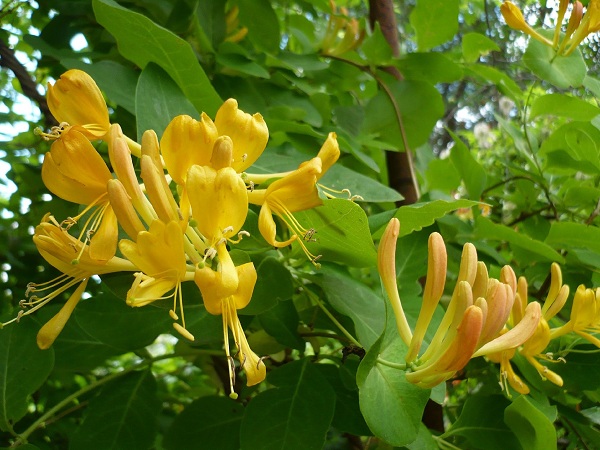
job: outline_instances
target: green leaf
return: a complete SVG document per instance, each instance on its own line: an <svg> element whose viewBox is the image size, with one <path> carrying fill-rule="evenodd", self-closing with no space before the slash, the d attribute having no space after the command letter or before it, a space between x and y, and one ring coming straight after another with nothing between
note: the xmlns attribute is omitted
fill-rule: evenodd
<svg viewBox="0 0 600 450"><path fill-rule="evenodd" d="M420 427L422 414L430 394L430 390L417 387L406 380L404 371L379 363L379 358L396 363L402 363L408 347L399 338L394 315L387 300L386 305L386 315L387 319L385 331L371 347L361 362L357 375L360 405L364 418L372 432L378 437L391 445L400 447L411 443L417 439Z"/></svg>
<svg viewBox="0 0 600 450"><path fill-rule="evenodd" d="M258 316L260 322L264 330L278 342L283 345L302 351L305 347L306 343L300 336L298 332L299 316L293 302L279 302L276 306L264 312Z"/></svg>
<svg viewBox="0 0 600 450"><path fill-rule="evenodd" d="M514 433L524 449L533 450L543 450L556 448L557 435L553 423L539 410L531 403L527 396L522 395L504 410L504 420L511 430Z"/></svg>
<svg viewBox="0 0 600 450"><path fill-rule="evenodd" d="M462 39L462 49L464 60L468 63L473 63L477 61L480 56L484 56L493 51L500 51L500 47L493 40L482 34L473 32L469 32L464 35Z"/></svg>
<svg viewBox="0 0 600 450"><path fill-rule="evenodd" d="M29 405L29 396L37 390L44 382L52 370L54 363L54 352L52 348L45 350L40 350L36 343L36 338L40 325L29 316L21 319L19 323L9 325L0 330L0 379L0 430L7 431L27 413Z"/></svg>
<svg viewBox="0 0 600 450"><path fill-rule="evenodd" d="M535 99L531 105L530 118L533 119L542 115L550 115L569 118L574 120L587 121L600 114L600 108L599 108L584 100L579 98L567 95L555 93L544 95Z"/></svg>
<svg viewBox="0 0 600 450"><path fill-rule="evenodd" d="M425 51L451 40L458 31L458 22L459 4L458 0L417 0L416 6L410 14L410 22L416 32L416 38L419 51Z"/></svg>
<svg viewBox="0 0 600 450"><path fill-rule="evenodd" d="M540 149L539 154L545 158L545 167L553 173L561 173L572 174L574 169L582 171L585 173L596 174L600 171L600 157L596 142L600 142L600 130L588 122L572 122L562 126L557 129L545 140Z"/></svg>
<svg viewBox="0 0 600 450"><path fill-rule="evenodd" d="M99 61L92 64L87 64L81 60L69 59L61 60L61 64L69 69L74 68L82 70L90 75L109 99L125 109L130 113L135 114L135 92L139 74L134 70L114 61L108 60Z"/></svg>
<svg viewBox="0 0 600 450"><path fill-rule="evenodd" d="M581 52L578 48L570 56L556 56L553 48L545 44L534 39L530 39L527 49L523 57L523 61L530 70L541 79L549 82L555 86L562 89L581 86L587 73L587 68Z"/></svg>
<svg viewBox="0 0 600 450"><path fill-rule="evenodd" d="M453 201L438 200L410 205L406 205L399 208L394 216L400 220L400 237L413 233L433 224L435 220L444 216L449 213L462 208L469 208L481 203L473 200L461 199ZM385 228L385 226L373 233L373 239L378 239L382 234Z"/></svg>
<svg viewBox="0 0 600 450"><path fill-rule="evenodd" d="M239 8L239 16L241 24L248 28L248 38L260 49L270 53L276 53L279 48L280 31L278 19L269 0L241 0L238 2Z"/></svg>
<svg viewBox="0 0 600 450"><path fill-rule="evenodd" d="M429 83L423 81L405 80L388 82L388 87L399 110L406 134L409 147L414 149L427 142L438 119L442 117L444 110L443 100L439 92ZM404 150L404 145L398 122L397 114L394 105L386 92L381 91L369 101L365 109L365 119L362 126L362 133L378 135L382 141L389 144L399 151Z"/></svg>
<svg viewBox="0 0 600 450"><path fill-rule="evenodd" d="M589 74L584 78L583 85L584 87L590 91L598 98L600 98L600 80L596 78L589 75Z"/></svg>
<svg viewBox="0 0 600 450"><path fill-rule="evenodd" d="M369 349L381 334L384 328L385 314L385 306L382 298L360 281L330 266L323 266L321 271L322 275L317 282L321 285L330 304L339 312L351 318L354 324L358 340L365 349Z"/></svg>
<svg viewBox="0 0 600 450"><path fill-rule="evenodd" d="M487 183L487 175L485 170L476 160L472 155L469 149L457 135L448 130L449 133L453 139L455 144L452 148L450 155L450 159L461 176L469 195L473 199L479 199Z"/></svg>
<svg viewBox="0 0 600 450"><path fill-rule="evenodd" d="M495 84L502 94L506 95L516 102L520 102L522 95L521 89L517 83L507 74L493 67L482 64L476 63L468 65L465 69L467 73L470 73L476 77L485 81Z"/></svg>
<svg viewBox="0 0 600 450"><path fill-rule="evenodd" d="M198 119L199 114L176 84L166 72L154 63L149 63L143 70L138 82L136 92L136 112L138 141L142 142L141 137L146 130L154 130L160 139L166 127L175 116L185 114Z"/></svg>
<svg viewBox="0 0 600 450"><path fill-rule="evenodd" d="M278 301L284 301L290 299L294 294L292 276L287 268L277 259L273 257L266 257L259 265L257 269L258 278L253 293L251 302L244 308L237 312L241 315L255 315L264 312L277 305Z"/></svg>
<svg viewBox="0 0 600 450"><path fill-rule="evenodd" d="M266 79L270 77L269 72L263 67L254 61L243 47L234 43L228 42L223 42L219 47L219 51L216 56L217 62L227 68L245 74L252 76Z"/></svg>
<svg viewBox="0 0 600 450"><path fill-rule="evenodd" d="M168 450L187 450L191 448L200 446L207 449L232 450L238 450L240 446L240 430L244 409L241 404L226 397L218 396L206 396L196 400L186 407L182 412L178 414L166 433L163 442L164 447Z"/></svg>
<svg viewBox="0 0 600 450"><path fill-rule="evenodd" d="M194 11L194 17L203 35L204 40L209 43L207 50L213 51L223 40L226 36L225 4L220 0L203 0L202 3L198 2Z"/></svg>
<svg viewBox="0 0 600 450"><path fill-rule="evenodd" d="M323 178L319 180L319 184L328 188L340 191L346 188L351 195L358 195L362 198L355 200L359 202L396 202L403 198L398 192L374 179L338 164L334 164L327 172Z"/></svg>
<svg viewBox="0 0 600 450"><path fill-rule="evenodd" d="M459 80L463 74L462 68L442 53L434 52L421 53L417 52L402 55L401 59L394 60L393 64L400 69L405 79L410 80L425 81L431 84L444 83L450 83Z"/></svg>
<svg viewBox="0 0 600 450"><path fill-rule="evenodd" d="M72 320L92 338L123 353L140 349L152 343L159 334L169 332L171 320L166 309L151 307L132 308L126 304L124 298L117 297L109 292L97 294L85 301L80 303L73 314ZM134 278L130 277L130 281Z"/></svg>
<svg viewBox="0 0 600 450"><path fill-rule="evenodd" d="M70 450L105 450L126 448L131 449L146 449L151 447L157 430L158 415L161 409L161 403L156 394L156 383L150 370L129 374L110 383L103 388L99 395L91 400L84 420L70 440Z"/></svg>
<svg viewBox="0 0 600 450"><path fill-rule="evenodd" d="M600 228L580 223L568 222L552 222L550 230L545 240L545 243L557 249L583 248L591 250L600 254Z"/></svg>
<svg viewBox="0 0 600 450"><path fill-rule="evenodd" d="M270 374L267 380L279 387L262 392L250 401L245 412L241 428L241 450L300 450L321 449L325 443L326 435L333 417L335 405L335 394L327 381L318 370L314 368L307 358L283 365Z"/></svg>
<svg viewBox="0 0 600 450"><path fill-rule="evenodd" d="M293 214L306 230L312 229L317 230L313 238L316 242L306 242L308 249L315 255L322 255L322 261L333 261L355 267L373 267L376 263L376 252L372 242L366 214L360 206L348 200L338 199L329 199L324 201L323 205L309 210L295 213Z"/></svg>
<svg viewBox="0 0 600 450"><path fill-rule="evenodd" d="M168 30L159 26L145 16L122 7L112 0L93 0L93 6L97 21L115 37L122 55L143 69L149 62L154 62L167 72L198 111L204 111L213 117L222 102L199 63L197 58L189 44Z"/></svg>
<svg viewBox="0 0 600 450"><path fill-rule="evenodd" d="M505 407L509 406L509 402L502 396L498 395L493 396L471 395L467 398L458 420L442 435L443 439L456 435L464 437L470 445L463 445L458 448L466 448L486 450L520 449L519 442L503 420Z"/></svg>
<svg viewBox="0 0 600 450"><path fill-rule="evenodd" d="M368 36L363 42L360 48L364 54L369 64L376 66L380 66L388 64L393 55L392 50L386 39L382 33L378 22L376 22L375 27L371 35Z"/></svg>
<svg viewBox="0 0 600 450"><path fill-rule="evenodd" d="M534 239L522 233L517 232L513 229L501 224L496 224L486 218L479 216L476 220L476 224L474 234L477 239L483 239L505 241L524 250L532 256L536 255L544 260L554 261L564 263L564 258L548 244Z"/></svg>

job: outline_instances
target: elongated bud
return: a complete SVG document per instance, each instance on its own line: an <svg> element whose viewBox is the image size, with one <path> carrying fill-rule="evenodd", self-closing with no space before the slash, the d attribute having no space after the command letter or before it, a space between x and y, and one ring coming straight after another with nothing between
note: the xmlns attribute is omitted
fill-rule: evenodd
<svg viewBox="0 0 600 450"><path fill-rule="evenodd" d="M479 297L485 297L487 294L489 278L488 271L486 266L484 262L478 260L477 267L477 271L475 279L473 286L473 296L476 300Z"/></svg>
<svg viewBox="0 0 600 450"><path fill-rule="evenodd" d="M162 168L158 169L149 155L142 155L141 160L141 176L144 182L148 197L156 213L161 220L166 223L179 220L177 212L178 208L177 204L169 187L165 178Z"/></svg>
<svg viewBox="0 0 600 450"><path fill-rule="evenodd" d="M504 327L509 316L513 305L514 297L512 294L512 289L507 284L496 282L490 293L487 297L488 311L488 315L486 319L485 326L481 334L479 345L482 345L496 337Z"/></svg>
<svg viewBox="0 0 600 450"><path fill-rule="evenodd" d="M446 275L447 257L446 248L442 236L438 233L432 233L429 238L428 245L428 269L426 283L423 295L423 301L410 345L406 357L406 361L410 362L414 360L418 354L426 331L444 290Z"/></svg>
<svg viewBox="0 0 600 450"><path fill-rule="evenodd" d="M159 143L158 138L154 130L147 130L142 134L141 153L142 155L146 155L150 157L157 168L162 170L163 164L160 153Z"/></svg>
<svg viewBox="0 0 600 450"><path fill-rule="evenodd" d="M540 304L535 302L528 304L522 319L517 325L507 332L487 343L474 353L472 357L482 356L515 348L521 345L533 336L538 326L538 324L542 318Z"/></svg>
<svg viewBox="0 0 600 450"><path fill-rule="evenodd" d="M513 296L517 293L517 278L515 273L511 266L506 265L502 267L500 275L500 281L510 286Z"/></svg>
<svg viewBox="0 0 600 450"><path fill-rule="evenodd" d="M531 28L526 22L522 12L518 6L509 1L505 1L500 8L503 16L508 26L514 29L526 32Z"/></svg>
<svg viewBox="0 0 600 450"><path fill-rule="evenodd" d="M400 336L406 345L410 345L412 334L405 315L398 292L396 281L396 264L395 260L396 248L396 244L400 230L400 221L396 218L392 218L388 224L382 236L378 249L378 270L395 315L398 331Z"/></svg>
<svg viewBox="0 0 600 450"><path fill-rule="evenodd" d="M472 286L473 286L477 273L477 253L476 249L474 245L470 243L466 243L463 247L459 272L457 283L461 281L466 281Z"/></svg>
<svg viewBox="0 0 600 450"><path fill-rule="evenodd" d="M527 281L525 277L519 277L517 284L517 291L511 312L510 320L513 325L518 323L522 318L528 303L528 286Z"/></svg>
<svg viewBox="0 0 600 450"><path fill-rule="evenodd" d="M51 318L39 331L37 337L37 343L39 348L43 350L48 349L53 343L63 329L85 290L87 285L88 280L86 277L56 315Z"/></svg>
<svg viewBox="0 0 600 450"><path fill-rule="evenodd" d="M581 2L577 0L573 4L573 8L569 20L564 39L567 41L579 26L581 22L583 15L583 6Z"/></svg>
<svg viewBox="0 0 600 450"><path fill-rule="evenodd" d="M138 233L145 230L144 226L136 212L131 202L131 199L127 193L122 183L118 179L113 179L107 182L107 189L110 202L117 217L119 223L123 229L133 241L136 241Z"/></svg>

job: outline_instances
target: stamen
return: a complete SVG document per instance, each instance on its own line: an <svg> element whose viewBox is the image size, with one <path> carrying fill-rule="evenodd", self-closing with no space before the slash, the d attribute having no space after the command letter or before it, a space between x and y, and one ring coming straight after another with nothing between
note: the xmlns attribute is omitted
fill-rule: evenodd
<svg viewBox="0 0 600 450"><path fill-rule="evenodd" d="M49 133L44 132L41 127L36 127L34 130L34 134L42 137L43 140L47 141L56 139L60 138L62 134L70 125L66 122L62 122L57 126L52 126Z"/></svg>
<svg viewBox="0 0 600 450"><path fill-rule="evenodd" d="M255 183L252 181L250 181L248 187L247 185L247 189L251 192L253 192L255 188Z"/></svg>
<svg viewBox="0 0 600 450"><path fill-rule="evenodd" d="M169 310L169 312L170 317L175 321L178 321L179 319L178 315L177 315L173 309Z"/></svg>
<svg viewBox="0 0 600 450"><path fill-rule="evenodd" d="M242 240L243 236L250 236L250 233L244 230L238 232L237 237L239 238L235 240L231 239L228 239L228 243L229 242L233 244L237 244Z"/></svg>
<svg viewBox="0 0 600 450"><path fill-rule="evenodd" d="M313 228L311 228L304 234L303 239L308 242L316 242L316 239L313 238L314 236L317 232L318 231Z"/></svg>
<svg viewBox="0 0 600 450"><path fill-rule="evenodd" d="M195 340L194 336L187 330L180 325L179 323L175 322L174 321L173 326L177 332L181 334L182 336L191 341Z"/></svg>

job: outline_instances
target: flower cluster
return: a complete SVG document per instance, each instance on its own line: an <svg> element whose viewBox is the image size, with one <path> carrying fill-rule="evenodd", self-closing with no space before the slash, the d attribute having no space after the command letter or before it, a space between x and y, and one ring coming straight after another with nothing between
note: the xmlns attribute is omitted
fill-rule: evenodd
<svg viewBox="0 0 600 450"><path fill-rule="evenodd" d="M194 280L209 314L222 315L226 355L229 359L231 392L233 396L235 367L229 349L229 329L233 336L238 358L250 385L261 382L266 376L266 365L250 348L236 312L250 302L258 275L252 262L236 266L228 250L247 234L243 229L250 203L260 206L259 228L266 241L274 247L284 247L297 240L315 265L317 257L311 254L303 241L308 232L294 217L294 212L318 206L322 203L317 190L317 181L340 156L335 133L329 135L317 156L290 172L257 176L245 172L261 155L268 141L267 125L260 114L249 115L240 110L236 101L230 98L219 108L214 121L203 112L199 121L184 115L173 118L159 141L153 129L144 133L140 145L124 135L119 124L110 124L107 106L95 82L83 71L69 70L53 85L48 85L48 104L59 125L47 133L39 132L44 138L54 140L42 166L42 178L49 191L63 199L83 206L79 215L59 221L48 213L36 228L33 239L41 255L64 275L45 284L30 284L17 319L33 312L73 286L79 285L59 312L40 330L37 339L40 348L50 347L67 322L92 276L125 271L133 272L133 282L126 299L129 306L140 307L160 299L172 298L173 306L169 312L175 329L181 336L193 341L194 337L186 327L181 283ZM106 141L112 172L89 140ZM274 215L289 227L289 239L279 240ZM132 156L138 158L141 180L137 176ZM70 232L74 224L79 224L80 233L75 237ZM120 229L129 239L119 239ZM265 189L259 187L267 180L271 181Z"/></svg>
<svg viewBox="0 0 600 450"><path fill-rule="evenodd" d="M573 332L600 348L600 340L590 333L600 332L600 289L594 290L580 286L575 295L569 321L551 329L548 322L554 321L569 297L569 287L562 283L562 273L557 263L551 266L550 288L543 305L535 301L529 302L527 280L522 276L518 280L511 266L503 266L499 279L490 278L485 263L478 261L475 247L469 243L464 245L457 280L445 313L425 351L420 351L426 333L445 288L447 257L444 241L438 233L430 234L428 246L428 268L421 309L413 332L405 316L396 283L395 255L400 223L394 217L387 226L378 248L378 270L395 315L398 333L408 348L405 356L407 380L427 389L451 378L473 358L481 356L500 364L501 386L508 392L508 385L521 394L529 393L529 388L514 371L510 361L518 353L539 372L541 378L562 387L562 378L538 360L565 362L563 358L554 359L546 350L551 340Z"/></svg>
<svg viewBox="0 0 600 450"><path fill-rule="evenodd" d="M556 23L552 41L545 37L532 28L526 21L519 7L509 1L505 1L501 6L501 12L507 24L512 28L523 32L529 35L533 38L555 49L557 55L569 56L584 39L590 34L600 31L600 0L590 0L584 14L583 9L583 4L578 0L573 2L571 11L564 34L561 36L562 25L570 2L569 0L560 0Z"/></svg>

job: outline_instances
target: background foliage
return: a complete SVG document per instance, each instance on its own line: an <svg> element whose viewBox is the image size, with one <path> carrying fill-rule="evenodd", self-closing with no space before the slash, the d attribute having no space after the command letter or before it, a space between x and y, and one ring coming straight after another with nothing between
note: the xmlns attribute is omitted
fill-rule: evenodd
<svg viewBox="0 0 600 450"><path fill-rule="evenodd" d="M598 36L591 36L570 61L554 64L542 46L505 26L496 2L455 0L402 0L392 4L399 49L391 48L381 30L390 17L374 11L384 2L340 1L337 18L356 18L365 35L354 50L344 51L343 31L332 37L326 33L333 13L326 0L181 0L175 1L41 0L4 2L0 14L2 159L7 170L0 214L1 310L4 321L11 318L29 283L52 279L54 270L44 263L31 241L32 229L48 210L61 217L73 216L72 206L48 194L40 176L41 159L49 146L32 133L33 127L54 125L44 101L45 84L70 68L84 69L95 79L107 98L113 123L119 122L128 136L138 136L151 127L159 134L175 114L214 114L224 98L235 97L244 111L263 113L271 134L268 149L254 167L255 171L286 170L315 155L328 132L336 131L342 151L341 161L321 182L363 197L357 201L335 200L296 217L319 231L312 252L323 255L321 271L302 260L296 248L273 252L256 233L241 247L255 263L260 277L251 304L241 313L252 347L259 354L271 355L267 382L248 389L239 378L237 402L222 395L227 382L227 362L222 356L221 318L208 315L194 286L185 293L188 328L197 338L192 346L171 337L165 306L131 309L122 301L132 278L124 275L109 276L89 286L90 298L81 303L52 349L40 352L34 343L37 330L60 306L53 304L0 332L0 443L27 448L303 449L470 448L600 448L600 365L596 348L571 339L561 341L553 351L568 360L552 366L566 380L562 389L544 382L525 365L516 364L533 391L529 396L509 395L498 388L498 367L482 358L472 361L459 378L430 391L411 386L400 371L377 363L377 354L400 362L404 351L393 327L386 327L386 307L375 268L375 245L387 221L395 214L402 222L397 258L400 292L409 320L416 321L427 252L427 235L439 230L448 244L449 276L456 276L462 243L473 242L494 276L508 262L529 280L531 297L545 298L550 263L560 262L567 285L599 285L600 251L600 133ZM534 26L553 25L552 7L531 2L523 9ZM414 180L399 184L397 158L407 148L414 157ZM256 214L250 214L245 229L256 231ZM369 15L383 26L370 26Z"/></svg>

